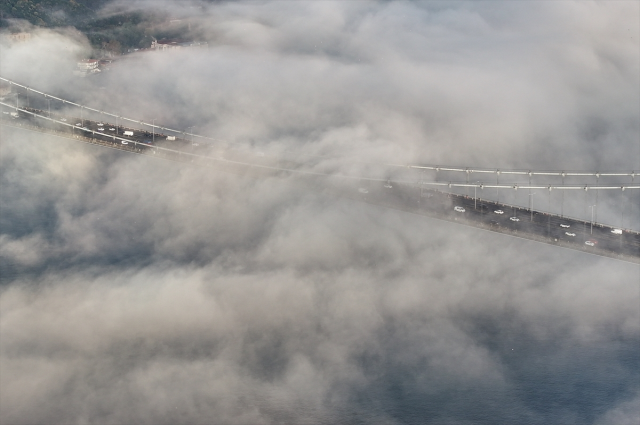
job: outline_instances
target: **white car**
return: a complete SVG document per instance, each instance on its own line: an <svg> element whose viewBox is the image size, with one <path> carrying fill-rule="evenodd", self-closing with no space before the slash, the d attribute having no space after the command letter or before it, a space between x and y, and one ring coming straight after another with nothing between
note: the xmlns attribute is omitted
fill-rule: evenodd
<svg viewBox="0 0 640 425"><path fill-rule="evenodd" d="M105 125L102 123L97 123L97 126L101 127Z"/></svg>
<svg viewBox="0 0 640 425"><path fill-rule="evenodd" d="M598 241L588 240L584 242L586 243L585 244L592 247L596 245Z"/></svg>
<svg viewBox="0 0 640 425"><path fill-rule="evenodd" d="M128 142L124 140L123 140L120 142L124 145L128 145Z"/></svg>
<svg viewBox="0 0 640 425"><path fill-rule="evenodd" d="M3 115L4 114L8 115L9 113L10 112L3 111Z"/></svg>
<svg viewBox="0 0 640 425"><path fill-rule="evenodd" d="M564 228L568 228L571 226L568 224L560 224L560 227Z"/></svg>
<svg viewBox="0 0 640 425"><path fill-rule="evenodd" d="M80 123L76 123L75 126L80 127L82 127L82 124Z"/></svg>
<svg viewBox="0 0 640 425"><path fill-rule="evenodd" d="M577 235L574 233L570 232L566 232L564 233L568 236L574 237Z"/></svg>
<svg viewBox="0 0 640 425"><path fill-rule="evenodd" d="M617 229L613 229L612 228L611 233L621 235L623 233L621 229L619 229L615 228Z"/></svg>
<svg viewBox="0 0 640 425"><path fill-rule="evenodd" d="M384 185L385 188L389 188L389 189L393 187L389 181Z"/></svg>
<svg viewBox="0 0 640 425"><path fill-rule="evenodd" d="M494 213L502 215L503 213L504 215L504 211L500 210L495 210Z"/></svg>
<svg viewBox="0 0 640 425"><path fill-rule="evenodd" d="M109 131L114 131L117 129L113 128L109 128Z"/></svg>
<svg viewBox="0 0 640 425"><path fill-rule="evenodd" d="M510 217L510 220L516 222L520 221L521 220L517 217Z"/></svg>
<svg viewBox="0 0 640 425"><path fill-rule="evenodd" d="M67 122L67 119L65 118L61 118L60 121L63 122Z"/></svg>
<svg viewBox="0 0 640 425"><path fill-rule="evenodd" d="M96 130L99 131L104 131L104 128L100 127Z"/></svg>
<svg viewBox="0 0 640 425"><path fill-rule="evenodd" d="M457 212L461 212L461 213L465 212L465 208L459 206L455 206L454 209Z"/></svg>

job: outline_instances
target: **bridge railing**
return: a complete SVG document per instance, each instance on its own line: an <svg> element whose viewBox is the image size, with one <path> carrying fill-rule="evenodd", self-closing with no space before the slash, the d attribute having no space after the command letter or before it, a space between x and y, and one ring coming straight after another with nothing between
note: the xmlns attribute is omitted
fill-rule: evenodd
<svg viewBox="0 0 640 425"><path fill-rule="evenodd" d="M562 178L576 176L585 177L590 176L598 179L602 177L631 177L632 183L639 174L635 171L626 172L616 171L597 171L559 170L536 170L514 169L505 169L440 165L401 164L393 163L376 164L352 158L351 162L392 167L399 167L420 170L432 170L438 172L456 172L469 174L495 174L497 178L501 175L522 176L553 176ZM47 99L51 99L85 110L108 116L149 127L155 130L162 130L177 134L208 140L233 146L238 145L236 143L216 138L170 128L143 121L138 119L130 118L81 104L40 91L6 78L0 77L0 81L4 81L12 85L43 96ZM302 156L322 158L336 158L336 156L331 156L314 154L298 153ZM504 187L500 185L485 185L485 187Z"/></svg>

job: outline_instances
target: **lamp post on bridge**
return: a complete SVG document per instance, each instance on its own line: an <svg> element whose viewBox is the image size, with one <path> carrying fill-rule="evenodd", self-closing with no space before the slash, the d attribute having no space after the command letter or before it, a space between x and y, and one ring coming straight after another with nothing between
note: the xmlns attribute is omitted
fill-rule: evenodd
<svg viewBox="0 0 640 425"><path fill-rule="evenodd" d="M152 132L153 130L152 137L152 143L155 144L155 122L156 118L155 117L152 121Z"/></svg>
<svg viewBox="0 0 640 425"><path fill-rule="evenodd" d="M550 196L551 198L551 192L552 188L550 184L548 190L548 207L547 211L548 219L548 230L547 234L550 238L551 235L550 228L551 210L551 206L550 208L551 201Z"/></svg>
<svg viewBox="0 0 640 425"><path fill-rule="evenodd" d="M476 187L474 183L474 210L477 210L477 185Z"/></svg>
<svg viewBox="0 0 640 425"><path fill-rule="evenodd" d="M561 217L564 217L564 191L565 193L564 186L565 176L565 172L563 171L561 175L562 175L562 187L563 185L561 204Z"/></svg>
<svg viewBox="0 0 640 425"><path fill-rule="evenodd" d="M477 184L482 182L478 181L476 181L474 184L474 210L477 210Z"/></svg>
<svg viewBox="0 0 640 425"><path fill-rule="evenodd" d="M500 170L496 170L496 194L497 198L496 203L500 204L499 203L499 184L499 180Z"/></svg>
<svg viewBox="0 0 640 425"><path fill-rule="evenodd" d="M591 208L591 215L590 230L590 234L592 234L593 227L594 213L594 207L598 206L595 204L593 205L588 206L588 208Z"/></svg>
<svg viewBox="0 0 640 425"><path fill-rule="evenodd" d="M597 206L599 190L597 188L596 190L595 205ZM597 220L597 208L596 206L595 212L594 221Z"/></svg>
<svg viewBox="0 0 640 425"><path fill-rule="evenodd" d="M530 212L531 216L530 220L532 223L533 215L533 195L537 194L535 192L533 193L529 193L530 201Z"/></svg>

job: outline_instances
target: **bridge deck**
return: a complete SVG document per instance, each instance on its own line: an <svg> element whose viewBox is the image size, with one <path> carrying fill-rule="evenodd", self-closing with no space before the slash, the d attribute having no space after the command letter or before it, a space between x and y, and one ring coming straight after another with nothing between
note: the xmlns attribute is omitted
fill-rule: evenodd
<svg viewBox="0 0 640 425"><path fill-rule="evenodd" d="M631 262L640 263L640 232L625 230L620 234L612 233L612 227L524 208L426 188L400 182L383 182L369 179L365 188L361 187L362 181L356 178L339 178L312 173L303 173L298 176L308 182L325 188L330 187L336 195L350 198L381 206L407 211L522 238ZM188 152L194 148L189 141L180 140L172 144L173 149L157 149L161 139L155 146L144 142L149 135L138 132L138 137L125 144L111 134L90 133L70 125L61 125L48 121L45 125L32 116L14 118L2 113L0 123L5 126L49 134L81 142L138 154L150 155L156 158L181 162L196 166L210 167L222 171L256 176L291 175L296 169L286 170L296 164L274 163L265 158L244 157L236 152L234 160L224 159L218 156L204 156ZM95 127L98 123L86 121L88 127ZM461 207L465 211L456 211L453 207Z"/></svg>

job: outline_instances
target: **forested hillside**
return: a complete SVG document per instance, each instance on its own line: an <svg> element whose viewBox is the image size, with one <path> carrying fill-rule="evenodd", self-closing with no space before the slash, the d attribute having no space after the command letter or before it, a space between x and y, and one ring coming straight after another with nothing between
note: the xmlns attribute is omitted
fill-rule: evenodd
<svg viewBox="0 0 640 425"><path fill-rule="evenodd" d="M0 0L0 26L10 31L18 31L22 26L11 26L12 19L19 19L27 21L34 25L44 27L73 26L86 35L94 49L109 52L116 55L135 49L149 47L153 38L174 37L186 37L187 27L182 24L177 24L168 25L169 15L161 12L124 11L107 15L99 13L100 9L111 0Z"/></svg>
<svg viewBox="0 0 640 425"><path fill-rule="evenodd" d="M2 26L8 26L6 19L14 18L27 20L35 25L42 26L49 26L72 25L78 22L91 19L95 16L95 12L109 0L2 0L0 3L0 18L2 18Z"/></svg>

